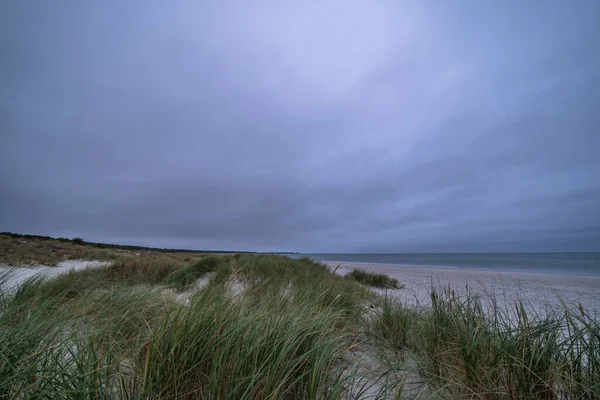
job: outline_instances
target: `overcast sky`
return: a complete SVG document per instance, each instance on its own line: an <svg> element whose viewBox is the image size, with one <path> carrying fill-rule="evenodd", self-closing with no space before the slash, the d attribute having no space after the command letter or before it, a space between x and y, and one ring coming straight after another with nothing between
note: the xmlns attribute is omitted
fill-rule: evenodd
<svg viewBox="0 0 600 400"><path fill-rule="evenodd" d="M600 251L600 1L397 1L310 0L296 1L22 1L2 0L0 10L0 230L133 244L201 249L286 250L310 252Z"/></svg>

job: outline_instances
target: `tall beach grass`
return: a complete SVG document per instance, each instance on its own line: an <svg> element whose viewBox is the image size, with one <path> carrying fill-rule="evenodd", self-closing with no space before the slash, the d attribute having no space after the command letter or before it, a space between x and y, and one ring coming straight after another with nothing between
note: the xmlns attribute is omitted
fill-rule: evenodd
<svg viewBox="0 0 600 400"><path fill-rule="evenodd" d="M366 271L358 268L355 268L344 276L348 279L351 279L366 285L380 288L393 289L399 289L403 287L403 286L399 284L398 280L390 277L384 274Z"/></svg>
<svg viewBox="0 0 600 400"><path fill-rule="evenodd" d="M339 277L322 264L306 259L294 260L280 256L239 254L178 257L119 257L108 266L63 274L53 279L32 278L13 290L0 290L0 399L42 398L51 399L95 398L134 399L339 399L372 398L511 399L600 399L600 329L598 319L581 308L566 306L538 315L519 301L503 309L492 299L483 303L473 292L459 298L450 288L432 292L429 304L407 305L391 295L380 297L358 282L373 284L372 278ZM377 287L402 287L401 283L376 277ZM1 272L0 289L10 278L10 272Z"/></svg>
<svg viewBox="0 0 600 400"><path fill-rule="evenodd" d="M477 296L468 293L463 298L456 297L450 288L431 292L431 306L424 307L406 306L390 298L382 300L382 311L373 319L372 334L383 346L401 355L398 362L408 357L414 360L421 380L437 398L495 399L600 399L600 327L598 320L587 315L584 310L566 307L541 316L527 310L522 301L513 302L513 309L501 309L493 299L484 305Z"/></svg>
<svg viewBox="0 0 600 400"><path fill-rule="evenodd" d="M347 359L348 352L355 347L359 331L353 323L360 315L361 299L369 295L358 285L336 277L321 265L307 260L293 261L282 257L266 256L208 257L180 268L137 261L118 262L108 267L71 272L52 280L33 278L14 291L0 293L0 398L231 398L334 399L347 397L356 377ZM205 290L192 296L188 303L180 303L170 288L182 289L209 271L216 277ZM238 296L232 296L231 284L245 282L246 290Z"/></svg>

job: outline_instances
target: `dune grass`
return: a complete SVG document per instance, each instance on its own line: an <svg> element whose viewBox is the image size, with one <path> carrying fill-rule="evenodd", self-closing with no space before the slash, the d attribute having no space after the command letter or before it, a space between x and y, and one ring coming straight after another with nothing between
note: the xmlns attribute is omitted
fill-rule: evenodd
<svg viewBox="0 0 600 400"><path fill-rule="evenodd" d="M398 280L390 277L384 274L365 271L361 269L356 268L350 272L345 275L346 278L351 279L366 285L381 288L395 289L399 289L403 287L403 286L399 284Z"/></svg>
<svg viewBox="0 0 600 400"><path fill-rule="evenodd" d="M115 251L82 246L75 243L70 243L49 239L39 239L35 240L23 238L16 238L4 234L0 234L0 262L10 265L41 265L53 266L62 261L78 259L99 260L107 261L117 259L120 255Z"/></svg>
<svg viewBox="0 0 600 400"><path fill-rule="evenodd" d="M211 255L201 258L201 259L175 271L168 276L167 282L178 289L183 290L187 288L196 282L200 278L211 272L215 272L219 271L226 274L231 271L229 267L232 259L230 256L217 256Z"/></svg>
<svg viewBox="0 0 600 400"><path fill-rule="evenodd" d="M152 335L144 352L140 354L139 365L145 366L139 375L144 377L136 391L160 397L175 393L179 397L201 397L238 399L251 398L340 398L345 384L342 375L336 372L336 366L343 360L345 350L352 345L350 331L339 327L338 322L344 314L334 308L316 308L311 302L296 302L285 312L281 312L278 304L262 300L260 309L249 302L234 302L220 291L213 288L196 297L188 308L181 309L169 315L159 329Z"/></svg>
<svg viewBox="0 0 600 400"><path fill-rule="evenodd" d="M110 266L67 273L50 280L34 277L13 291L0 291L0 399L25 398L71 399L76 398L155 399L229 398L234 399L313 399L402 398L415 394L406 389L408 373L428 398L469 399L600 399L600 329L598 320L581 309L550 310L542 316L528 311L524 304L517 302L512 309L500 309L493 300L484 304L474 294L458 298L450 288L432 293L430 305L409 306L392 297L378 297L360 283L373 282L373 278L339 277L322 264L306 259L294 260L280 256L239 254L189 257L119 257ZM377 287L399 287L399 283L376 277ZM207 280L202 290L193 290L198 279ZM7 272L0 274L0 289L10 276Z"/></svg>
<svg viewBox="0 0 600 400"><path fill-rule="evenodd" d="M60 262L70 260L96 260L103 261L126 260L133 260L141 258L148 260L152 259L159 263L181 263L200 258L203 254L190 252L167 252L147 249L139 250L130 250L125 247L121 248L113 246L105 248L83 242L80 238L70 239L54 239L47 237L0 233L0 264L16 266L27 265L33 266L38 265L54 266Z"/></svg>
<svg viewBox="0 0 600 400"><path fill-rule="evenodd" d="M362 299L370 296L360 286L337 277L321 265L307 260L296 261L274 256L207 256L186 266L158 265L141 260L122 262L106 267L68 273L51 280L35 278L24 283L14 292L0 293L0 398L232 398L332 399L346 398L356 377L347 359L349 351L354 348L359 333L352 321L360 316ZM169 287L185 287L208 272L223 276L184 304L171 294ZM236 297L230 293L233 282L244 282L246 290Z"/></svg>
<svg viewBox="0 0 600 400"><path fill-rule="evenodd" d="M382 302L382 311L373 319L372 334L385 347L400 354L398 362L403 361L404 357L411 357L415 360L422 382L426 382L437 398L502 399L600 399L600 324L581 310L577 312L567 308L541 316L525 309L523 302L514 302L514 310L500 309L493 300L485 305L474 295L457 298L449 288L440 292L432 292L431 307L418 308L405 306L394 300L386 299Z"/></svg>

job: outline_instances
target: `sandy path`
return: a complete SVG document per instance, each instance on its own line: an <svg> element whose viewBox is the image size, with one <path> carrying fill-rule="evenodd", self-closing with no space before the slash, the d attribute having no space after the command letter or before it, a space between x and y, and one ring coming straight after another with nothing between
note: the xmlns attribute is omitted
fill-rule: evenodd
<svg viewBox="0 0 600 400"><path fill-rule="evenodd" d="M1 284L3 290L11 290L23 283L28 279L35 277L42 277L51 278L70 271L76 271L88 268L96 268L108 265L110 262L72 260L58 263L57 265L53 267L40 265L41 266L29 267L15 267L0 265L0 276L3 277Z"/></svg>
<svg viewBox="0 0 600 400"><path fill-rule="evenodd" d="M494 294L501 306L512 305L514 301L522 299L526 302L529 309L543 314L547 303L554 307L561 307L561 299L574 308L579 302L589 314L600 315L600 276L592 275L568 275L520 272L434 268L376 264L355 264L343 262L324 262L332 269L338 268L336 273L343 275L353 269L358 268L372 272L383 273L398 280L405 285L405 289L393 291L393 295L407 302L426 304L430 302L429 292L431 288L438 288L450 285L458 294L464 294L467 284L470 291L482 296L484 300Z"/></svg>

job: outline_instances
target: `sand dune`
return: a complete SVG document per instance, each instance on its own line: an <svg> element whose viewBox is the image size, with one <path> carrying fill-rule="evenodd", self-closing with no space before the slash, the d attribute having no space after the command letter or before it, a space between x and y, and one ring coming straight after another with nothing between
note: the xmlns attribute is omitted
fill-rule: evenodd
<svg viewBox="0 0 600 400"><path fill-rule="evenodd" d="M110 262L74 260L59 262L55 267L41 265L33 267L15 267L3 265L0 264L0 274L6 276L0 284L2 284L4 290L11 290L27 280L34 277L40 277L51 278L70 271L76 271L88 268L96 268L106 266Z"/></svg>

